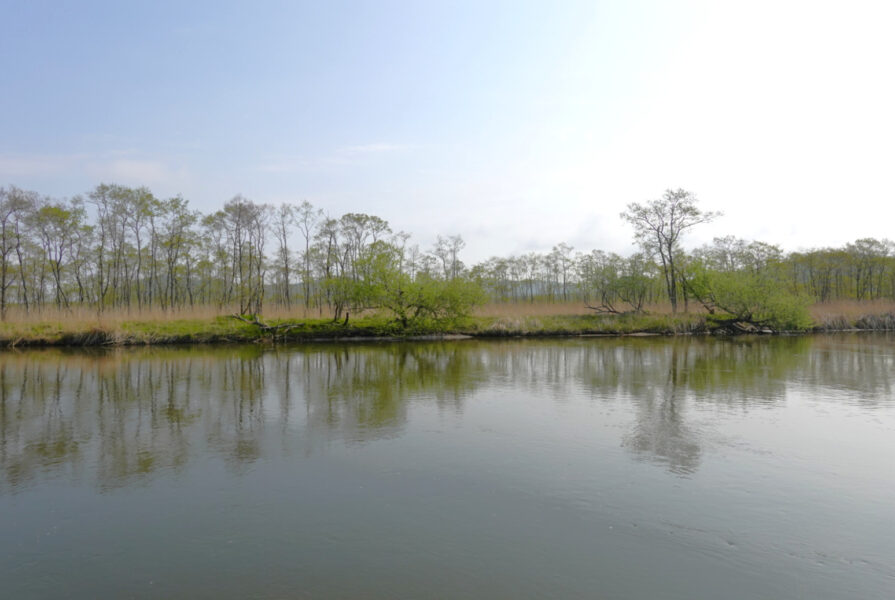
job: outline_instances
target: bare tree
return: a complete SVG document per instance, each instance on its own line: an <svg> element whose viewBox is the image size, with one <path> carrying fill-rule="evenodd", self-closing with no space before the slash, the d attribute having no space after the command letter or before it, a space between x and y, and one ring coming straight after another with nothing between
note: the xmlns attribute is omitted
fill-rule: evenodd
<svg viewBox="0 0 895 600"><path fill-rule="evenodd" d="M458 277L463 269L464 265L459 259L459 253L467 245L460 235L449 236L445 238L439 235L432 253L441 261L445 280L452 280Z"/></svg>
<svg viewBox="0 0 895 600"><path fill-rule="evenodd" d="M9 302L8 290L16 281L16 268L13 264L13 254L17 254L19 258L19 270L21 270L21 224L34 209L36 201L36 194L27 192L11 186L8 190L0 187L0 320L5 320ZM27 309L27 298L26 289L23 283L24 303Z"/></svg>
<svg viewBox="0 0 895 600"><path fill-rule="evenodd" d="M305 249L303 255L304 268L302 275L302 279L304 291L305 306L307 309L310 305L311 291L311 241L314 236L313 231L318 222L323 218L323 214L322 210L316 209L305 199L295 210L295 222L305 241Z"/></svg>
<svg viewBox="0 0 895 600"><path fill-rule="evenodd" d="M670 190L665 191L661 199L653 200L645 204L629 203L627 210L619 215L634 227L636 240L648 252L656 252L660 256L666 288L673 312L677 312L678 276L675 256L678 251L681 237L684 232L696 225L709 222L720 216L720 212L703 212L696 205L697 200L693 194L682 189Z"/></svg>
<svg viewBox="0 0 895 600"><path fill-rule="evenodd" d="M291 307L290 286L290 277L292 270L292 253L287 245L291 234L292 228L296 223L296 207L283 202L276 210L274 214L274 232L278 243L277 254L280 281L282 287L281 300L286 307Z"/></svg>

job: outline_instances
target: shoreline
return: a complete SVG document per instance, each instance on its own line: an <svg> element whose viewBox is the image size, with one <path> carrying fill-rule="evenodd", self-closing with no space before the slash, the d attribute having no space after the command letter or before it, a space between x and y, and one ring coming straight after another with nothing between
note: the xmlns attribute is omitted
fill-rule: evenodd
<svg viewBox="0 0 895 600"><path fill-rule="evenodd" d="M117 324L40 322L36 323L3 323L0 327L0 349L56 347L109 347L210 344L214 345L243 344L433 341L476 339L608 337L648 337L702 335L719 337L793 335L895 331L895 314L888 313L881 315L867 315L854 319L836 317L802 331L774 331L768 328L728 321L710 322L702 315L642 315L521 317L470 317L459 322L419 324L410 328L401 328L396 322L375 317L363 318L347 326L327 320L281 320L262 326L222 316L211 319L132 321Z"/></svg>

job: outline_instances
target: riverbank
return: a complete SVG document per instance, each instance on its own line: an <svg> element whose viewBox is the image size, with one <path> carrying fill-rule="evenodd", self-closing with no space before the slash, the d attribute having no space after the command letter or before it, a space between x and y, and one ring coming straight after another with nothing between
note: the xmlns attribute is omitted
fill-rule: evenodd
<svg viewBox="0 0 895 600"><path fill-rule="evenodd" d="M160 345L165 344L203 344L314 341L420 339L469 337L484 338L615 335L662 335L703 334L731 335L748 333L759 334L781 333L764 328L713 318L707 314L640 314L606 315L588 314L493 316L474 316L448 323L423 323L404 328L393 319L374 315L351 320L347 324L326 319L275 319L250 322L229 316L184 319L162 318L105 321L99 320L56 320L0 323L0 347ZM877 314L828 315L807 332L824 332L850 330L895 331L895 311Z"/></svg>

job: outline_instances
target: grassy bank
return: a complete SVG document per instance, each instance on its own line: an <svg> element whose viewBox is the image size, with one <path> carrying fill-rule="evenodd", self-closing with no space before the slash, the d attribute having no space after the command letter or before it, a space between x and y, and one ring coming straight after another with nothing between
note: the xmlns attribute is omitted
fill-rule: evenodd
<svg viewBox="0 0 895 600"><path fill-rule="evenodd" d="M404 328L393 319L374 313L351 319L347 325L310 312L282 311L261 321L264 327L207 311L172 315L163 313L86 315L73 313L50 313L10 319L0 324L0 347L42 346L81 346L215 343L237 343L384 338L405 338L423 336L463 335L481 337L604 335L734 333L729 324L704 313L694 312L672 315L666 306L650 307L648 314L600 315L579 305L570 304L492 305L482 307L472 316L452 322L427 322ZM816 305L811 309L815 332L856 329L873 330L895 330L895 303L838 303L834 305Z"/></svg>
<svg viewBox="0 0 895 600"><path fill-rule="evenodd" d="M66 321L52 320L36 323L5 323L0 326L0 346L10 347L33 346L76 346L222 343L246 343L263 341L329 339L352 337L390 337L399 333L395 324L376 318L366 318L345 326L327 319L279 320L264 321L267 325L289 325L275 330L266 330L253 324L245 323L228 316L218 316L210 318L140 319L107 321L100 319L93 321Z"/></svg>
<svg viewBox="0 0 895 600"><path fill-rule="evenodd" d="M77 346L259 342L266 341L298 341L363 338L401 338L421 336L463 335L482 337L538 336L651 333L656 334L692 333L705 331L705 318L701 315L684 315L674 316L657 314L606 316L589 315L519 316L474 316L451 322L427 322L404 328L393 319L371 314L351 321L347 325L327 319L264 319L263 327L226 316L208 318L136 319L52 320L21 322L7 322L0 325L0 347L42 346Z"/></svg>

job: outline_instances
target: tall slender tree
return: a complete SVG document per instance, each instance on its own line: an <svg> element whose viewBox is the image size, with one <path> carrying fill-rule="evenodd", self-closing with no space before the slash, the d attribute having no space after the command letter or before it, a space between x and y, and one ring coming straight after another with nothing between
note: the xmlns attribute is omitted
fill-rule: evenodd
<svg viewBox="0 0 895 600"><path fill-rule="evenodd" d="M634 227L636 240L646 252L654 252L659 255L668 296L673 312L677 311L679 276L676 261L676 256L682 236L688 230L697 225L710 222L722 214L718 212L708 212L700 210L697 205L697 200L692 193L681 189L673 190L667 189L661 198L643 204L631 202L620 216Z"/></svg>

